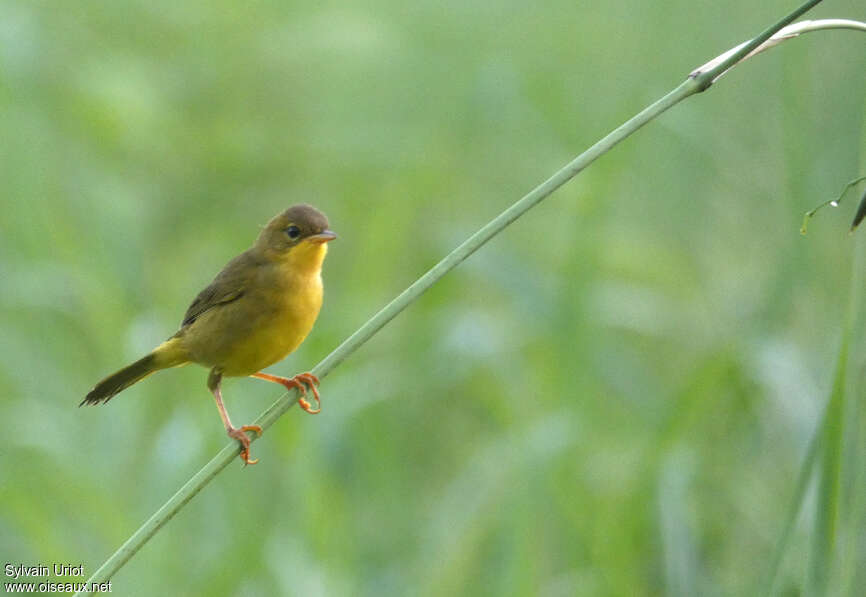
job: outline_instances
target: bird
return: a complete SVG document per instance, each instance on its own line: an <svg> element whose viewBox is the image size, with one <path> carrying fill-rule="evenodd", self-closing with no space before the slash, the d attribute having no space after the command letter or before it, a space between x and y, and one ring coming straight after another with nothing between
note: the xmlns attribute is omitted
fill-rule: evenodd
<svg viewBox="0 0 866 597"><path fill-rule="evenodd" d="M221 388L222 377L248 376L281 384L287 389L296 388L300 391L298 403L309 414L321 412L318 377L308 372L287 378L260 372L265 368L283 359L297 349L311 331L322 305L323 291L321 272L329 243L338 236L329 229L328 217L310 204L297 204L274 216L264 227L251 247L228 262L208 286L199 293L187 309L178 331L142 358L99 381L79 405L105 404L118 393L156 371L196 363L210 369L206 384L213 395L227 435L240 443L240 457L246 467L259 461L250 457L250 431L260 436L263 430L257 425L233 426L223 402ZM308 386L315 400L315 408L305 399Z"/></svg>

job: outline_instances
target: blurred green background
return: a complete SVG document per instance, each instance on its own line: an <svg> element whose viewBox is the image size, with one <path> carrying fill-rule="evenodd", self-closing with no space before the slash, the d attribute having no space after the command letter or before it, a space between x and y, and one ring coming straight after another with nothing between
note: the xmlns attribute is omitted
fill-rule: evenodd
<svg viewBox="0 0 866 597"><path fill-rule="evenodd" d="M745 595L767 571L806 446L829 394L845 316L856 239L845 235L856 201L820 213L806 238L798 233L802 214L866 170L866 39L853 31L811 34L747 62L710 89L655 121L509 229L437 285L322 383L324 412L314 419L294 409L255 444L256 467L229 466L113 579L116 595ZM691 69L763 29L797 4L794 0L699 2L321 2L5 1L0 6L0 412L4 427L0 473L0 560L16 563L84 563L88 575L227 441L200 366L159 373L100 408L76 408L92 384L173 334L188 304L229 258L248 247L267 218L297 201L320 206L339 235L325 265L326 301L316 328L299 351L270 370L286 375L308 369L455 245L591 143L681 81ZM863 514L854 507L866 500L865 426L855 391L846 426L839 550L831 577L840 595L866 584ZM227 405L236 423L248 423L281 393L271 384L241 379L224 384ZM783 566L780 587L786 595L800 595L815 507L811 491ZM807 16L866 19L862 0L837 0ZM851 387L866 372L863 346L854 344Z"/></svg>

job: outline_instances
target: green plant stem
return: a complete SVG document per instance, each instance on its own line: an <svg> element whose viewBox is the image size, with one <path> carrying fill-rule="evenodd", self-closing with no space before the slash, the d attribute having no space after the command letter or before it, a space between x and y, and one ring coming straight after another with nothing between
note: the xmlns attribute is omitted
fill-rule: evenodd
<svg viewBox="0 0 866 597"><path fill-rule="evenodd" d="M831 199L825 201L805 213L800 231L804 235L806 234L809 221L816 215L818 211L829 205L837 207L841 204L849 190L865 180L866 180L866 175L850 181L845 185L837 196ZM861 203L858 209L857 215L849 230L853 232L859 223L857 217L861 215L861 211L863 208L863 203L861 199Z"/></svg>
<svg viewBox="0 0 866 597"><path fill-rule="evenodd" d="M322 361L312 369L311 373L323 378L441 278L505 228L623 140L647 123L689 96L707 89L717 77L741 60L775 33L821 1L810 0L764 31L720 63L705 71L693 73L684 82L601 139L471 236L371 318ZM237 442L231 441L189 480L116 551L88 579L88 584L107 581L169 520L236 457L240 449ZM267 429L297 401L298 391L293 390L280 398L260 415L255 423Z"/></svg>

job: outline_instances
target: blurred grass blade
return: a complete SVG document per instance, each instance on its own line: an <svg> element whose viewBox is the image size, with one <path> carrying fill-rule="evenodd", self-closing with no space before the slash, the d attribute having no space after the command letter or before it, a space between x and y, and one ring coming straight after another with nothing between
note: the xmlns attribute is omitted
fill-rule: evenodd
<svg viewBox="0 0 866 597"><path fill-rule="evenodd" d="M808 573L808 585L810 595L822 595L826 590L835 544L836 529L839 516L839 502L843 453L846 386L849 349L857 325L862 297L864 258L864 245L861 241L855 249L851 267L851 278L847 309L830 399L807 449L798 477L793 497L780 535L773 553L763 589L759 594L772 596L776 594L776 584L793 529L801 510L818 455L821 454L821 473L816 504L815 529L812 537L811 564ZM862 177L849 182L842 190L839 199L843 197L847 190L866 179ZM829 201L806 214L806 220ZM862 199L858 213L864 208Z"/></svg>
<svg viewBox="0 0 866 597"><path fill-rule="evenodd" d="M771 557L769 569L765 582L764 589L758 594L771 596L776 594L775 587L792 532L795 526L802 507L813 471L824 428L824 422L827 415L826 410L811 438L799 472L793 496L789 506L784 525Z"/></svg>
<svg viewBox="0 0 866 597"><path fill-rule="evenodd" d="M815 527L812 536L810 563L807 586L808 594L819 597L825 595L834 568L838 528L840 517L840 502L846 406L846 391L849 349L859 317L864 277L864 244L860 241L854 253L848 304L831 394L822 426L820 446L821 458L821 472L816 503Z"/></svg>
<svg viewBox="0 0 866 597"><path fill-rule="evenodd" d="M809 573L808 594L818 596L824 595L834 559L836 531L839 514L840 474L841 466L846 384L849 340L851 329L850 321L844 331L834 378L833 388L820 434L821 470L816 507L815 526L812 537L811 563Z"/></svg>
<svg viewBox="0 0 866 597"><path fill-rule="evenodd" d="M839 517L839 503L847 373L850 340L852 336L859 294L858 289L861 277L857 271L861 260L854 259L852 287L849 307L835 371L831 395L823 415L806 451L798 476L793 497L780 535L773 553L762 594L771 596L777 594L776 584L792 532L802 507L817 458L820 453L821 462L814 530L812 536L810 563L807 580L808 594L821 596L825 593L835 550L836 529Z"/></svg>
<svg viewBox="0 0 866 597"><path fill-rule="evenodd" d="M848 516L840 523L839 543L839 583L831 585L832 594L845 595L857 595L856 586L863 586L863 575L862 532L866 525L866 478L864 469L866 449L864 442L866 426L866 410L864 402L866 398L866 371L860 370L857 376L856 391L851 393L848 401L849 407L847 415L848 421L846 436L846 444L849 448L844 460L846 464L850 463L850 469L843 468L843 498L846 506L842 512Z"/></svg>
<svg viewBox="0 0 866 597"><path fill-rule="evenodd" d="M694 457L686 449L676 447L665 456L659 475L658 488L658 498L659 522L664 563L666 594L672 597L686 597L701 593L697 589L698 564L696 542L689 513L689 493L694 475Z"/></svg>

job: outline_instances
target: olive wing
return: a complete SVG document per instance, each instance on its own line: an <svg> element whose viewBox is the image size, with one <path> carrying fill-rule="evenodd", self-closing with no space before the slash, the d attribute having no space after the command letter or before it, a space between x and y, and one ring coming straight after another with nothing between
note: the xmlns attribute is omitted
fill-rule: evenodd
<svg viewBox="0 0 866 597"><path fill-rule="evenodd" d="M255 274L258 264L249 253L245 252L229 262L207 287L198 294L186 311L181 325L181 329L191 324L203 314L210 310L237 300L242 297Z"/></svg>

